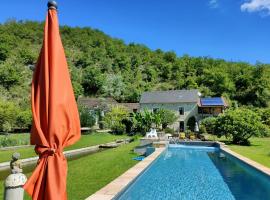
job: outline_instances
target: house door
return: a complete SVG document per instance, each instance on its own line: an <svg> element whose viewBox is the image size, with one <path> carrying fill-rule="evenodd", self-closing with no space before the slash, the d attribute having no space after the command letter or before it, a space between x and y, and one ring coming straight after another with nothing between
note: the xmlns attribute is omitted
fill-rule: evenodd
<svg viewBox="0 0 270 200"><path fill-rule="evenodd" d="M179 127L179 131L182 132L184 132L184 121L180 121Z"/></svg>

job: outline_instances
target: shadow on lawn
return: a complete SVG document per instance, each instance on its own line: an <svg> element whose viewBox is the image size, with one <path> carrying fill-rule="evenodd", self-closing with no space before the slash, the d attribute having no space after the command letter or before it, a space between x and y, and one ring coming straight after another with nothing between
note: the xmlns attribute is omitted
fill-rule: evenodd
<svg viewBox="0 0 270 200"><path fill-rule="evenodd" d="M225 140L220 140L220 142L222 142L226 144L227 145L236 145L240 146L251 147L251 146L254 147L263 146L260 144L254 144L250 143L246 144L239 143L241 144L236 144L231 141Z"/></svg>

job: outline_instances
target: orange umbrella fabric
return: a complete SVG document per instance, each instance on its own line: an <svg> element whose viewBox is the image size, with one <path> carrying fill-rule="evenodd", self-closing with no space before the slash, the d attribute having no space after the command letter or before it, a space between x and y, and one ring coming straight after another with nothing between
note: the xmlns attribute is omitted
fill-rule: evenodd
<svg viewBox="0 0 270 200"><path fill-rule="evenodd" d="M80 138L80 125L79 116L70 78L66 59L59 32L59 27L57 13L56 9L49 9L45 25L43 46L39 57L33 77L32 86L32 105L33 123L31 133L31 144L35 145L35 150L39 156L39 160L37 166L32 175L24 186L24 189L31 195L33 200L67 200L66 189L67 162L63 152L63 148L74 143Z"/></svg>

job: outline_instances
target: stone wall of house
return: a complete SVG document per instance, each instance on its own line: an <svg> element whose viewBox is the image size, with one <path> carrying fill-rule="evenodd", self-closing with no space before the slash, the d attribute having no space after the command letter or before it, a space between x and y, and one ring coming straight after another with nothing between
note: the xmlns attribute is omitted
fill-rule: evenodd
<svg viewBox="0 0 270 200"><path fill-rule="evenodd" d="M180 131L179 130L180 121L184 121L185 128L186 128L188 119L193 116L197 119L198 117L198 108L197 103L164 103L160 104L155 103L151 104L140 104L140 111L147 109L152 111L157 108L158 109L162 109L160 108L171 110L175 112L178 117L178 120L174 124L169 127L172 128L176 131ZM184 115L180 115L179 110L180 106L184 108Z"/></svg>

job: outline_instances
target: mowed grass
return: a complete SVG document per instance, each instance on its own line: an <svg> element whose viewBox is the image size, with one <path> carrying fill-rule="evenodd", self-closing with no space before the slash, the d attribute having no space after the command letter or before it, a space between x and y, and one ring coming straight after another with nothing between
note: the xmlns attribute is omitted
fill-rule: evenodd
<svg viewBox="0 0 270 200"><path fill-rule="evenodd" d="M137 141L126 145L124 145L117 148L108 150L85 157L82 158L76 161L72 161L68 163L69 170L68 175L68 182L67 187L69 200L82 200L86 198L97 191L122 174L138 162L131 159L137 155L133 153L132 149L140 143Z"/></svg>
<svg viewBox="0 0 270 200"><path fill-rule="evenodd" d="M67 182L68 200L82 200L86 198L97 191L116 178L122 174L138 162L131 159L137 155L132 152L134 147L140 143L136 140L135 142L112 149L97 153L74 160L68 162L68 175ZM3 181L0 181L0 199L3 199ZM25 195L25 200L30 200L29 196ZM31 174L27 174L28 177Z"/></svg>
<svg viewBox="0 0 270 200"><path fill-rule="evenodd" d="M87 147L110 142L114 141L118 139L127 138L127 136L123 135L120 136L114 135L107 133L91 133L93 134L86 135L82 135L79 141L73 145L69 147L65 148L65 150L70 150ZM10 161L11 157L11 155L15 152L19 152L21 155L21 159L37 156L35 152L33 147L25 147L27 148L23 148L11 150L4 150L0 151L0 162L3 162ZM13 136L12 134L12 137L17 137L15 136L23 137L27 137L26 135L22 136L18 135Z"/></svg>
<svg viewBox="0 0 270 200"><path fill-rule="evenodd" d="M252 138L250 139L251 143L251 146L242 146L230 144L228 144L229 148L237 153L238 153L265 166L270 168L270 138Z"/></svg>

